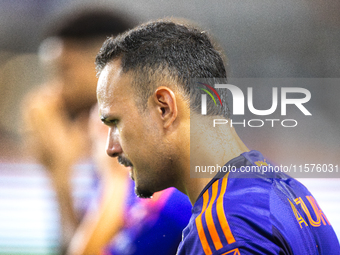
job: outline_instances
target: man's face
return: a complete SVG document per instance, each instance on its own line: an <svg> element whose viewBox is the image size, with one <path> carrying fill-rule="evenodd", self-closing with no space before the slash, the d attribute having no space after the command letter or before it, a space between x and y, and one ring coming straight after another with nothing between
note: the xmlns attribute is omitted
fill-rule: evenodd
<svg viewBox="0 0 340 255"><path fill-rule="evenodd" d="M123 73L120 64L120 60L114 60L106 65L102 71L99 78L97 90L97 94L99 106L99 111L103 122L109 126L109 131L107 145L107 152L110 156L117 157L120 162L127 166L132 166L130 175L135 182L136 188L136 194L141 197L150 197L155 192L170 187L173 179L173 173L170 171L171 167L171 155L169 155L164 137L164 131L158 117L157 109L152 107L149 98L147 110L143 111L139 109L135 102L137 96L131 86L133 79L130 73Z"/></svg>

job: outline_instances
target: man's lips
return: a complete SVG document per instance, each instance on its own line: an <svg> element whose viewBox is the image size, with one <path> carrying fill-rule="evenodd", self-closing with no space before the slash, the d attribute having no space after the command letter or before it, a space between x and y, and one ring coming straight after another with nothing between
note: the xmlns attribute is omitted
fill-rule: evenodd
<svg viewBox="0 0 340 255"><path fill-rule="evenodd" d="M127 159L126 158L122 156L118 156L118 162L128 168L129 168L130 171L129 172L130 177L133 181L134 180L133 171L133 166L132 162Z"/></svg>
<svg viewBox="0 0 340 255"><path fill-rule="evenodd" d="M133 166L129 167L130 170L129 173L130 178L134 181L134 177Z"/></svg>

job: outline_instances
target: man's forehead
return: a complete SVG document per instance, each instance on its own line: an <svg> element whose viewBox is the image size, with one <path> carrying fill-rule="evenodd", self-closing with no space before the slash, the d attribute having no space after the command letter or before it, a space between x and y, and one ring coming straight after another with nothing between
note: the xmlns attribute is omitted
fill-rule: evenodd
<svg viewBox="0 0 340 255"><path fill-rule="evenodd" d="M108 115L119 112L121 109L126 108L126 106L132 99L133 90L131 86L133 78L131 74L123 72L120 64L120 60L114 60L106 65L102 71L99 77L97 89L97 94L99 109L101 115Z"/></svg>
<svg viewBox="0 0 340 255"><path fill-rule="evenodd" d="M116 100L118 96L119 98L121 84L122 80L122 69L120 65L120 61L118 60L113 60L107 64L101 72L99 76L97 87L97 95L99 104L107 104L111 101L115 99Z"/></svg>

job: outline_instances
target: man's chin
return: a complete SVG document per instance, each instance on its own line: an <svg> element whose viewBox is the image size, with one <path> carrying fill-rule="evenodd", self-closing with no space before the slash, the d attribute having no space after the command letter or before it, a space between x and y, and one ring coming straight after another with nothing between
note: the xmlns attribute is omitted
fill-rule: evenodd
<svg viewBox="0 0 340 255"><path fill-rule="evenodd" d="M154 193L149 191L149 190L142 189L136 186L135 187L135 194L140 198L152 198L152 197Z"/></svg>

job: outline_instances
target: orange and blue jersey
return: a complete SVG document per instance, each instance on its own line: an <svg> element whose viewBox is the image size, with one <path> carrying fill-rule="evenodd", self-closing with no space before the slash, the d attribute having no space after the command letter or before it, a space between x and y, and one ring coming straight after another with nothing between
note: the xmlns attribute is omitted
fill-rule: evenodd
<svg viewBox="0 0 340 255"><path fill-rule="evenodd" d="M209 183L201 193L192 209L192 216L188 225L183 231L183 238L178 249L178 255L223 255L276 254L309 254L340 254L339 242L333 229L326 216L309 191L298 181L281 172L249 171L239 171L247 166L256 166L267 165L266 161L258 151L251 151L242 154L238 157L233 159L226 164L227 168L234 170L227 173L219 172Z"/></svg>

